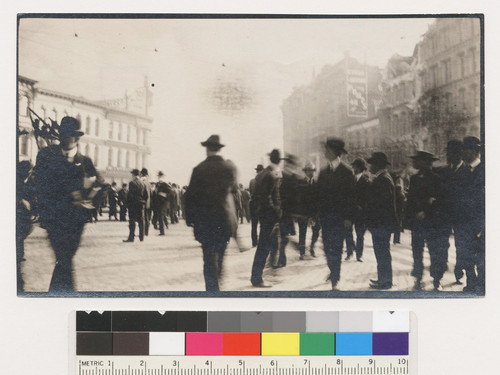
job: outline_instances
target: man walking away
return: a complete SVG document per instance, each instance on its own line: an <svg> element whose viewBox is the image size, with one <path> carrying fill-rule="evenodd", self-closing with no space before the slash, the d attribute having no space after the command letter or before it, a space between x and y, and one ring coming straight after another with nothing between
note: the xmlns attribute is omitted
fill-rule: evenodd
<svg viewBox="0 0 500 375"><path fill-rule="evenodd" d="M127 197L128 191L127 184L123 183L121 189L118 193L118 204L120 208L120 221L126 221L127 209Z"/></svg>
<svg viewBox="0 0 500 375"><path fill-rule="evenodd" d="M160 233L161 236L165 235L165 227L168 228L168 220L167 216L168 202L168 195L172 189L165 181L163 181L164 174L161 170L158 174L158 181L156 190L157 198L157 204L156 208L158 210L156 214L158 220Z"/></svg>
<svg viewBox="0 0 500 375"><path fill-rule="evenodd" d="M258 225L258 216L256 212L256 202L254 197L256 180L254 177L249 183L250 197L250 202L251 224L251 229L252 247L256 247L258 243L257 227ZM258 164L255 170L258 175L264 168L262 164Z"/></svg>
<svg viewBox="0 0 500 375"><path fill-rule="evenodd" d="M122 242L134 242L136 221L138 223L139 231L139 237L140 241L144 241L144 228L145 224L144 219L144 214L146 203L148 197L144 183L140 180L140 173L138 169L133 169L131 172L133 178L130 182L127 197L127 204L129 211L129 235L127 239Z"/></svg>
<svg viewBox="0 0 500 375"><path fill-rule="evenodd" d="M390 238L398 222L396 213L395 190L394 182L386 168L390 164L385 154L381 152L375 152L367 161L370 165L370 171L375 177L370 186L370 193L366 208L367 214L367 226L371 232L374 251L377 262L377 280L370 280L370 287L374 289L383 290L392 288L392 271L390 247Z"/></svg>
<svg viewBox="0 0 500 375"><path fill-rule="evenodd" d="M152 193L150 184L148 180L148 171L145 167L140 171L141 181L143 182L146 195L146 199L144 207L144 232L145 236L149 236L149 229L151 222L151 212L152 214L151 205L151 201Z"/></svg>
<svg viewBox="0 0 500 375"><path fill-rule="evenodd" d="M189 186L186 192L186 225L194 227L195 239L200 242L203 250L204 274L206 290L212 292L219 292L219 280L221 276L224 253L231 235L236 232L237 222L229 221L236 218L233 205L231 204L232 196L232 189L235 183L236 171L234 165L224 160L219 154L220 150L224 145L220 143L219 135L213 135L200 144L206 148L207 158L197 166L193 170Z"/></svg>
<svg viewBox="0 0 500 375"><path fill-rule="evenodd" d="M118 220L117 215L117 204L118 194L116 190L116 186L117 186L116 182L112 182L111 186L108 190L108 194L109 214L109 219L110 221L113 216L115 220Z"/></svg>
<svg viewBox="0 0 500 375"><path fill-rule="evenodd" d="M319 236L320 229L321 229L317 215L315 213L316 204L315 199L317 199L316 188L316 182L314 178L314 174L316 170L316 166L311 162L307 162L303 170L306 176L300 186L299 219L298 217L299 237L299 244L300 260L304 260L306 250L305 243L307 235L307 229L309 221L311 221L312 233L311 243L309 251L312 257L316 257L314 249L314 246Z"/></svg>

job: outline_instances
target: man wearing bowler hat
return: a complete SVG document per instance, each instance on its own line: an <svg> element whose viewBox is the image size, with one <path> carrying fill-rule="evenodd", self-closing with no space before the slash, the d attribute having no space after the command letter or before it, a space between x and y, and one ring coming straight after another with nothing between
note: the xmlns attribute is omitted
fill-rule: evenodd
<svg viewBox="0 0 500 375"><path fill-rule="evenodd" d="M392 270L390 248L390 238L392 233L397 226L398 222L396 211L395 190L394 183L387 169L389 163L385 154L381 152L375 152L367 161L370 165L370 172L375 176L369 188L370 192L366 207L366 225L372 234L372 241L377 263L377 280L371 280L370 287L374 289L383 290L392 288Z"/></svg>
<svg viewBox="0 0 500 375"><path fill-rule="evenodd" d="M319 236L319 233L321 228L317 217L315 211L316 204L315 199L317 198L316 191L316 186L317 182L314 178L314 174L316 170L316 166L311 162L307 162L302 170L306 176L303 180L300 189L299 215L298 219L299 235L299 244L300 260L305 259L305 255L306 249L305 244L309 220L312 220L312 232L311 245L309 250L312 257L316 257L314 250L314 246Z"/></svg>
<svg viewBox="0 0 500 375"><path fill-rule="evenodd" d="M463 214L467 219L468 223L466 235L465 268L467 283L463 291L484 294L485 290L485 170L483 161L481 161L481 143L479 139L472 136L464 137L463 144L463 159L466 164L468 175L465 192L467 196L462 205L464 209Z"/></svg>
<svg viewBox="0 0 500 375"><path fill-rule="evenodd" d="M127 197L127 204L129 212L129 235L127 239L122 242L134 242L136 222L138 223L139 231L139 237L140 241L144 241L145 217L145 209L148 196L144 182L140 179L140 171L137 169L133 169L131 173L133 177L129 184L129 187Z"/></svg>
<svg viewBox="0 0 500 375"><path fill-rule="evenodd" d="M254 178L249 181L250 199L250 203L251 225L251 231L252 247L256 247L258 242L257 228L258 224L258 216L255 211L255 199L254 199L256 179ZM264 168L262 164L258 164L256 168L255 167L256 174L259 174Z"/></svg>
<svg viewBox="0 0 500 375"><path fill-rule="evenodd" d="M186 209L186 224L194 227L195 239L200 242L203 250L204 274L206 290L212 292L219 292L219 280L222 271L223 257L230 237L234 234L237 221L232 194L236 181L236 171L234 165L223 159L219 154L220 150L224 145L220 143L219 135L212 135L206 141L200 143L206 148L207 158L193 169L190 183L185 195Z"/></svg>
<svg viewBox="0 0 500 375"><path fill-rule="evenodd" d="M425 243L427 243L431 261L430 273L432 278L435 292L441 290L440 282L447 268L447 260L448 240L446 235L445 214L442 206L443 194L441 179L432 169L433 162L437 160L432 153L419 151L414 155L410 157L413 161L413 167L419 171L411 177L408 194L406 212L408 225L412 231L411 240L414 263L412 274L416 279L415 290L422 290L421 284L423 273L423 255Z"/></svg>
<svg viewBox="0 0 500 375"><path fill-rule="evenodd" d="M318 196L317 202L325 252L330 273L329 279L331 280L332 289L336 289L340 276L343 243L346 235L346 231L352 228L352 223L355 211L355 180L353 171L350 166L345 163L341 160L341 156L346 153L344 141L337 138L329 138L324 145L326 158L328 163L326 168L321 171L318 178L317 190Z"/></svg>
<svg viewBox="0 0 500 375"><path fill-rule="evenodd" d="M254 197L255 211L259 218L260 226L259 242L256 250L252 267L251 278L251 282L254 287L269 287L269 285L264 283L262 276L268 255L272 252L277 252L279 226L279 222L281 218L282 214L280 192L280 186L282 174L279 164L281 159L279 150L273 149L269 155L271 164L256 176L256 181Z"/></svg>
<svg viewBox="0 0 500 375"><path fill-rule="evenodd" d="M74 288L74 281L72 273L72 260L78 248L85 223L88 218L88 210L95 208L90 200L103 185L103 181L98 174L90 158L84 156L78 152L78 146L79 138L84 134L80 129L80 123L76 118L65 116L61 121L59 128L60 145L52 145L43 149L38 153L34 173L41 225L47 230L48 236L56 257L56 263L50 285L49 292L60 293L72 292Z"/></svg>

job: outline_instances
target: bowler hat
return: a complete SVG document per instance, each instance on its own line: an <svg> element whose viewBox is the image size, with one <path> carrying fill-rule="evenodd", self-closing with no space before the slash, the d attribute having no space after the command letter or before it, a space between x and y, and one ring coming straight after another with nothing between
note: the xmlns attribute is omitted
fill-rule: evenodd
<svg viewBox="0 0 500 375"><path fill-rule="evenodd" d="M468 149L476 151L480 151L481 149L481 144L480 140L476 137L472 136L468 136L463 139L463 145L464 149Z"/></svg>
<svg viewBox="0 0 500 375"><path fill-rule="evenodd" d="M316 171L316 166L311 162L307 162L303 169L303 171Z"/></svg>
<svg viewBox="0 0 500 375"><path fill-rule="evenodd" d="M164 173L161 171L158 172L158 177L160 177L164 176Z"/></svg>
<svg viewBox="0 0 500 375"><path fill-rule="evenodd" d="M409 157L411 158L414 159L417 159L429 161L433 161L440 160L437 158L431 153L424 151L416 151L418 152L414 155Z"/></svg>
<svg viewBox="0 0 500 375"><path fill-rule="evenodd" d="M446 150L449 152L461 152L463 149L463 144L460 140L452 139L454 140L450 140L447 144Z"/></svg>
<svg viewBox="0 0 500 375"><path fill-rule="evenodd" d="M323 143L325 147L335 151L339 151L339 152L347 154L348 153L345 149L345 143L342 139L331 137L333 138L327 138L327 141Z"/></svg>
<svg viewBox="0 0 500 375"><path fill-rule="evenodd" d="M142 168L141 172L140 173L144 176L148 176L148 170L146 168Z"/></svg>
<svg viewBox="0 0 500 375"><path fill-rule="evenodd" d="M364 171L365 170L367 169L365 160L361 158L356 158L352 163L351 165L354 167L356 167Z"/></svg>
<svg viewBox="0 0 500 375"><path fill-rule="evenodd" d="M387 157L385 153L381 152L374 152L371 157L366 160L370 164L383 167L384 167L391 164L390 163L387 159Z"/></svg>
<svg viewBox="0 0 500 375"><path fill-rule="evenodd" d="M62 118L61 123L59 127L59 136L61 139L71 137L79 137L85 134L85 133L80 130L80 122L76 119L72 117L66 116Z"/></svg>
<svg viewBox="0 0 500 375"><path fill-rule="evenodd" d="M131 174L135 176L138 176L140 172L139 171L138 169L133 169L132 171L131 169Z"/></svg>
<svg viewBox="0 0 500 375"><path fill-rule="evenodd" d="M279 150L278 149L274 149L268 154L272 163L278 164L281 159L281 154Z"/></svg>
<svg viewBox="0 0 500 375"><path fill-rule="evenodd" d="M254 169L258 172L259 172L263 170L264 168L262 164L258 164L256 168Z"/></svg>
<svg viewBox="0 0 500 375"><path fill-rule="evenodd" d="M202 146L207 147L215 148L219 149L225 146L226 145L221 144L220 141L219 135L211 135L206 141L202 142L201 143Z"/></svg>

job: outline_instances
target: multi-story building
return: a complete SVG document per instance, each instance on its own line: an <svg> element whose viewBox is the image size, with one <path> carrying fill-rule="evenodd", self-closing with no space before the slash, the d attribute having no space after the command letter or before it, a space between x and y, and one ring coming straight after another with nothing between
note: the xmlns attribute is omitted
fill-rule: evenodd
<svg viewBox="0 0 500 375"><path fill-rule="evenodd" d="M31 108L48 123L53 120L59 123L64 116L71 116L77 118L81 124L81 130L86 134L80 138L79 151L93 160L95 166L107 182L113 182L122 183L130 180L130 169L148 167L150 154L149 139L152 123L152 119L147 116L112 107L77 96L36 87L36 82L20 76L19 81L19 122L20 130L25 130L29 134L20 136L19 160L28 160L35 164L38 149L27 108Z"/></svg>
<svg viewBox="0 0 500 375"><path fill-rule="evenodd" d="M352 162L356 158L360 157L366 159L371 156L372 152L380 151L381 147L381 128L378 117L373 117L369 119L361 120L359 122L347 125L342 129L341 136L345 141L348 153L345 157L346 161Z"/></svg>
<svg viewBox="0 0 500 375"><path fill-rule="evenodd" d="M379 68L365 65L346 54L344 59L332 66L327 65L314 77L309 85L296 88L289 97L284 100L282 107L284 130L284 150L296 155L304 161L308 160L319 163L322 153L321 142L330 136L341 136L344 127L376 116L380 94L379 85L381 81L381 73Z"/></svg>
<svg viewBox="0 0 500 375"><path fill-rule="evenodd" d="M439 18L430 27L417 47L419 64L421 65L420 78L422 85L422 94L418 101L417 127L424 128L426 135L422 140L424 148L444 159L447 140L455 138L460 139L467 135L480 136L480 97L481 93L480 60L480 38L481 33L479 17L463 18Z"/></svg>

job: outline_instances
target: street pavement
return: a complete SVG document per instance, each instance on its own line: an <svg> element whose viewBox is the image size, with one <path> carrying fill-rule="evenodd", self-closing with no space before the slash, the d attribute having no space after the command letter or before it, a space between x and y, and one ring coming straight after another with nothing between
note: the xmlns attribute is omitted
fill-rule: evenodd
<svg viewBox="0 0 500 375"><path fill-rule="evenodd" d="M74 258L73 266L75 274L76 290L80 292L138 292L205 291L201 245L194 239L192 228L187 227L184 221L169 227L165 236L159 236L158 231L151 227L149 236L141 243L136 236L135 243L122 243L128 234L128 222L109 221L102 216L99 222L86 224L79 249ZM263 279L272 287L267 289L255 289L250 282L250 275L255 249L251 247L250 224L244 223L238 228L238 243L232 238L226 252L221 283L221 291L331 291L331 284L326 280L329 272L322 249L321 235L316 245L316 259L307 255L305 260L300 260L298 251L292 242L297 241L295 236L287 248L287 267L276 269L266 266ZM21 263L25 292L47 292L55 261L45 230L37 225L25 242L25 260ZM364 262L357 262L355 257L342 263L341 278L337 288L341 291L373 291L369 286L369 279L377 279L376 264L370 235L368 231L365 236ZM415 279L410 276L413 262L410 241L410 234L407 230L401 237L401 244L391 245L394 291L412 291ZM451 237L447 270L442 282L443 290L450 292L461 292L464 285L456 285L453 273L455 262L455 248ZM433 287L429 271L429 257L427 249L424 256L424 268L423 291L432 291ZM309 245L311 232L309 227L307 241Z"/></svg>

